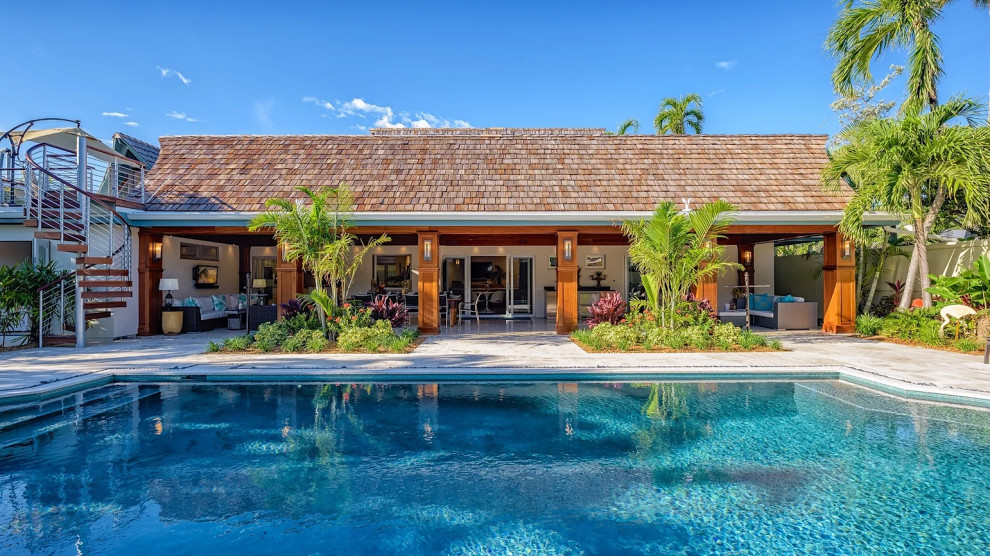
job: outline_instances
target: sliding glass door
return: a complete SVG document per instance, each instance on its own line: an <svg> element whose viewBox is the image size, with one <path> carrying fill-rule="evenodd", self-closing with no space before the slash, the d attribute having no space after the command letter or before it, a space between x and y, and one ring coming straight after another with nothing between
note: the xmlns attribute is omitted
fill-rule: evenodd
<svg viewBox="0 0 990 556"><path fill-rule="evenodd" d="M534 311L534 299L533 292L534 274L533 267L534 261L533 257L520 257L512 256L509 262L509 271L508 289L509 299L507 315L511 317L518 316L531 316Z"/></svg>

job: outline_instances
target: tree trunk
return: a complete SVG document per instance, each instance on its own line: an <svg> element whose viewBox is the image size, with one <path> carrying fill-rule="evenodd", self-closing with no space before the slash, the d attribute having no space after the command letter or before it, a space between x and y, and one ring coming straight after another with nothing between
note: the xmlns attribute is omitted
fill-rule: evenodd
<svg viewBox="0 0 990 556"><path fill-rule="evenodd" d="M927 290L931 285L931 281L929 277L929 263L927 255L927 239L935 223L937 217L945 200L946 193L946 189L944 185L940 185L937 190L931 206L923 221L916 223L916 227L920 229L922 239L919 250L920 264L919 272L923 291L922 296L924 307L932 307L932 296Z"/></svg>
<svg viewBox="0 0 990 556"><path fill-rule="evenodd" d="M926 290L932 285L929 276L929 264L927 250L927 242L923 242L919 244L919 273L922 291L922 295L923 307L932 307L932 295Z"/></svg>
<svg viewBox="0 0 990 556"><path fill-rule="evenodd" d="M869 313L872 306L872 302L874 298L878 283L885 265L887 256L885 252L882 252L877 262L877 266L874 272L870 290L864 305L864 313Z"/></svg>
<svg viewBox="0 0 990 556"><path fill-rule="evenodd" d="M913 293L914 285L918 267L918 244L917 239L913 247L901 299L898 308L900 310L906 310L910 308Z"/></svg>

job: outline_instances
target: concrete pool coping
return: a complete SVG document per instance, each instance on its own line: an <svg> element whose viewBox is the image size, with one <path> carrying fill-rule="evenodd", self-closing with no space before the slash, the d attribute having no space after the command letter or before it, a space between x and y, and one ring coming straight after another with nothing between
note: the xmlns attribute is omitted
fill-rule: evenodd
<svg viewBox="0 0 990 556"><path fill-rule="evenodd" d="M557 336L543 323L510 322L504 325L449 332L427 338L414 352L398 354L203 354L207 342L239 333L220 330L201 334L130 339L79 350L53 347L0 353L0 406L46 399L109 383L168 382L378 382L523 381L546 380L569 381L693 381L840 380L910 400L990 408L990 365L983 365L981 357L814 332L772 332L767 335L780 340L787 352L634 353L586 353L564 336Z"/></svg>
<svg viewBox="0 0 990 556"><path fill-rule="evenodd" d="M962 406L979 409L990 409L990 394L980 391L960 391L923 384L910 383L855 368L836 366L810 367L743 367L693 368L678 365L678 369L646 368L601 369L597 368L501 369L497 368L443 368L381 371L329 370L322 369L302 370L255 369L250 373L228 370L209 373L130 369L107 370L78 376L17 391L0 393L0 407L19 405L48 400L111 384L150 384L173 383L207 384L330 383L402 383L515 382L633 382L637 381L684 382L798 382L837 380L907 400Z"/></svg>

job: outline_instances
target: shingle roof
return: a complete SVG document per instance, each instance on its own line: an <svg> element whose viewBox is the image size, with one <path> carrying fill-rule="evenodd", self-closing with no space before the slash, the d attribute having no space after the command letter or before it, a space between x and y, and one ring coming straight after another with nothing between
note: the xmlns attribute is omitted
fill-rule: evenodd
<svg viewBox="0 0 990 556"><path fill-rule="evenodd" d="M492 129L484 130L425 132L376 132L371 135L203 136L161 137L162 153L146 180L149 191L158 191L146 209L158 211L262 211L267 198L298 197L297 186L317 187L347 182L354 193L357 211L649 211L661 200L692 199L693 206L722 197L743 210L842 210L849 195L823 193L819 184L819 172L826 162L825 135L789 135L611 136L591 130L561 132Z"/></svg>
<svg viewBox="0 0 990 556"><path fill-rule="evenodd" d="M123 133L118 132L113 135L114 144L113 146L116 151L126 155L129 150L136 160L144 165L148 169L152 168L159 156L159 148L153 145Z"/></svg>

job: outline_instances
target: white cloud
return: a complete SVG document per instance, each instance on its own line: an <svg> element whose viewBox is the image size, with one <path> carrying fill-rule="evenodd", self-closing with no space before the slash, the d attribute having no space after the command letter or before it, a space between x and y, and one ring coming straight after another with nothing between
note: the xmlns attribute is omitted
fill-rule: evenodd
<svg viewBox="0 0 990 556"><path fill-rule="evenodd" d="M271 118L271 114L274 104L274 100L270 100L266 101L255 101L253 109L255 118L260 125L264 127L272 127L273 123Z"/></svg>
<svg viewBox="0 0 990 556"><path fill-rule="evenodd" d="M124 113L118 112L102 112L101 114L102 116L120 118L124 118L128 117L128 115Z"/></svg>
<svg viewBox="0 0 990 556"><path fill-rule="evenodd" d="M363 99L355 97L348 101L337 100L332 103L315 96L307 96L302 98L303 102L310 103L335 112L337 118L377 116L372 127L389 128L405 128L409 127L418 129L435 128L467 128L471 127L467 121L458 119L453 121L425 112L415 112L401 111L397 113L392 107L374 104ZM366 126L352 126L358 129L366 129ZM320 117L326 117L325 113Z"/></svg>
<svg viewBox="0 0 990 556"><path fill-rule="evenodd" d="M714 90L710 92L709 91L708 97L713 97L721 94L725 92L725 88L719 88L721 89Z"/></svg>
<svg viewBox="0 0 990 556"><path fill-rule="evenodd" d="M335 110L335 109L332 103L328 101L320 99L314 96L307 96L302 98L302 102L311 103L319 107L323 108L327 110Z"/></svg>
<svg viewBox="0 0 990 556"><path fill-rule="evenodd" d="M165 114L166 116L174 119L181 120L189 122L197 122L201 120L187 116L185 113L181 113L174 110Z"/></svg>
<svg viewBox="0 0 990 556"><path fill-rule="evenodd" d="M737 60L728 60L726 61L717 61L714 66L719 69L726 70L730 70L736 67L737 63Z"/></svg>
<svg viewBox="0 0 990 556"><path fill-rule="evenodd" d="M125 122L124 126L125 125L133 127L138 127L139 125L140 124L134 121L127 121L129 122Z"/></svg>
<svg viewBox="0 0 990 556"><path fill-rule="evenodd" d="M171 75L175 76L185 85L189 85L192 80L184 76L181 72L160 66L156 66L160 73L162 78L165 78Z"/></svg>

